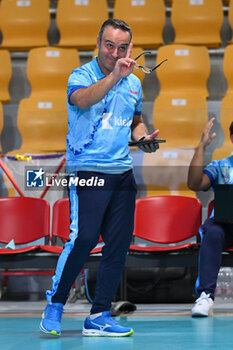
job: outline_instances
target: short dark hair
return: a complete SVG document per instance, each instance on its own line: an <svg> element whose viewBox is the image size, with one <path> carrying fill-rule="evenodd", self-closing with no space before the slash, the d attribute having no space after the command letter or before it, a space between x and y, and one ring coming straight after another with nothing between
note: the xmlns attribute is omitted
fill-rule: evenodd
<svg viewBox="0 0 233 350"><path fill-rule="evenodd" d="M230 136L231 135L233 134L233 122L231 122L231 124L229 128L230 132Z"/></svg>
<svg viewBox="0 0 233 350"><path fill-rule="evenodd" d="M117 19L108 19L103 23L101 27L98 35L99 37L100 42L101 42L104 29L108 26L110 26L114 28L115 29L120 29L120 30L128 32L130 35L130 42L132 38L132 31L130 27L125 21Z"/></svg>

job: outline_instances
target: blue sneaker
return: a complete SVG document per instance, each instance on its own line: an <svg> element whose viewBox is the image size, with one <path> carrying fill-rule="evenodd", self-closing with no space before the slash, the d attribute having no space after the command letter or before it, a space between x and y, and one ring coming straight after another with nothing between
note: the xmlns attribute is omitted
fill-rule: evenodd
<svg viewBox="0 0 233 350"><path fill-rule="evenodd" d="M129 335L133 334L133 329L126 327L120 326L116 321L111 318L111 312L107 311L105 311L94 319L90 319L90 317L87 317L84 324L82 334L86 336L99 336L118 337L131 336Z"/></svg>
<svg viewBox="0 0 233 350"><path fill-rule="evenodd" d="M47 304L47 305L43 314L42 315L42 320L39 327L40 327L41 331L47 334L49 334L59 336L61 333L61 319L63 311L63 304L61 303L50 303L52 304Z"/></svg>

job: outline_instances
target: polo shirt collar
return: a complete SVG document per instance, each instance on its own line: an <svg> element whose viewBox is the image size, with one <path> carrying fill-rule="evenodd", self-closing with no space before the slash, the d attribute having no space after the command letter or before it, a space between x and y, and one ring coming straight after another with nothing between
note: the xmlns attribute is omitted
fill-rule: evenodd
<svg viewBox="0 0 233 350"><path fill-rule="evenodd" d="M95 71L96 76L98 80L103 78L106 77L105 73L104 75L100 68L97 60L97 55L92 61L94 71Z"/></svg>

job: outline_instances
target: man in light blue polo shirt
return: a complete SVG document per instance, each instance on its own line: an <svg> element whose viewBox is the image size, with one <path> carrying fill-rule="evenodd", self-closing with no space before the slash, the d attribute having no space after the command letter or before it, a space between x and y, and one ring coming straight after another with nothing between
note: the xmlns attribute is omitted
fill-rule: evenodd
<svg viewBox="0 0 233 350"><path fill-rule="evenodd" d="M227 223L218 223L214 221L213 212L200 228L201 240L201 245L199 257L199 272L196 284L197 299L192 309L191 314L193 317L208 316L212 314L218 273L221 265L222 251L233 244L233 224ZM203 169L204 155L205 149L215 137L217 134L211 132L215 118L212 118L207 124L202 136L200 143L195 152L189 168L188 181L189 188L196 191L207 190L217 184L233 184L233 155L221 160L214 160ZM233 143L233 121L230 126L230 138Z"/></svg>
<svg viewBox="0 0 233 350"><path fill-rule="evenodd" d="M69 187L71 230L70 239L66 244L59 258L53 282L52 290L47 291L47 304L40 326L41 331L49 334L60 335L60 325L63 307L67 300L71 286L80 272L90 252L97 244L101 235L105 244L102 250L102 257L99 265L95 295L90 316L86 318L83 329L83 335L92 336L130 336L133 332L132 328L122 326L112 319L110 311L112 300L116 292L125 263L126 255L132 238L133 230L136 192L136 186L132 170L132 161L128 144L131 138L135 140L143 139L154 140L158 134L158 130L149 135L141 117L142 102L142 94L140 80L132 74L135 63L130 57L132 46L131 42L132 34L130 27L123 21L119 20L109 19L102 25L97 40L97 45L99 49L98 57L81 67L74 70L69 77L67 94L68 122L67 147L67 170L70 175ZM154 144L142 146L142 150L146 152L154 152L158 147ZM73 176L80 179L79 185L74 184Z"/></svg>

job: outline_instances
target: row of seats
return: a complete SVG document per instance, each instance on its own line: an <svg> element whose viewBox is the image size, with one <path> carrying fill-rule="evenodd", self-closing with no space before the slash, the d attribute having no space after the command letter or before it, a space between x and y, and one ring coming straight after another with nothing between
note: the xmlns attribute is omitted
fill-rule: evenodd
<svg viewBox="0 0 233 350"><path fill-rule="evenodd" d="M205 101L208 96L207 84L210 73L210 59L207 48L203 46L180 45L172 44L161 46L158 50L156 60L153 65L157 64L167 58L167 61L153 73L157 75L160 85L160 98L162 99L163 94L180 97L188 93L194 96L202 96ZM26 72L31 88L31 98L38 97L42 98L50 96L64 97L66 93L68 78L72 70L80 66L80 61L79 52L75 49L47 47L30 49L28 56ZM9 85L12 77L12 66L10 54L8 50L0 50L0 101L3 103L10 101ZM223 60L223 73L227 81L228 86L226 95L233 95L233 90L232 67L233 45L229 45L225 48ZM145 78L145 73L141 70L135 68L133 73L141 80L142 86ZM143 48L134 47L131 56L133 59L143 52ZM137 62L142 66L146 65L146 57L149 55L142 55ZM96 48L93 53L93 57L99 52Z"/></svg>
<svg viewBox="0 0 233 350"><path fill-rule="evenodd" d="M54 203L52 210L52 227L50 233L50 206L48 202L40 198L20 197L7 197L5 198L0 198L0 244L7 244L13 240L16 249L0 248L0 254L11 254L34 251L40 249L55 253L60 253L62 249L62 245L69 239L70 229L70 223L69 198L60 199ZM202 204L197 198L193 198L182 196L155 196L148 198L141 198L136 200L135 223L134 238L140 238L148 241L166 245L184 241L198 235L198 229L201 224L202 218ZM163 248L154 246L153 251L165 250L164 246ZM101 247L93 250L92 253L101 252ZM176 247L169 246L166 250L176 250ZM137 247L133 244L132 248L137 251ZM138 247L138 251L143 248ZM101 236L99 242L102 242ZM191 246L188 243L186 247Z"/></svg>
<svg viewBox="0 0 233 350"><path fill-rule="evenodd" d="M156 71L160 86L160 93L155 99L152 118L154 127L160 129L161 135L168 140L170 147L193 147L197 144L204 126L208 119L207 100L208 95L207 82L210 71L210 62L208 52L205 47L200 47L181 45L169 45L158 48L157 63L166 58L169 60ZM67 80L70 72L80 64L77 49L61 49L49 47L51 48L39 48L31 49L28 56L27 69L27 76L31 86L31 94L29 98L22 99L19 104L18 115L18 127L23 137L22 151L32 152L55 151L65 150L65 136L67 129L66 92ZM228 83L228 89L222 100L221 124L226 138L228 138L228 129L231 116L233 88L232 75L232 69L233 45L229 45L225 50L223 70ZM0 67L4 67L2 82L4 81L4 74L8 65L3 63L7 56L8 51L0 51ZM10 93L2 88L9 83L9 74L5 74L6 80L1 86L2 97ZM143 84L144 74L142 70L135 69L134 73L138 75ZM136 57L143 50L135 47L132 57ZM145 56L141 56L140 64L145 66ZM32 141L32 130L35 130ZM49 142L43 142L47 138Z"/></svg>
<svg viewBox="0 0 233 350"><path fill-rule="evenodd" d="M66 92L68 78L72 70L80 66L80 58L78 50L74 49L47 47L41 47L28 50L29 52L27 62L27 78L31 87L31 93L30 97L38 97L43 98L49 96L63 98ZM12 78L12 65L10 53L8 50L0 50L0 101L3 103L9 102L11 97L9 91L9 84ZM134 74L138 76L142 83L146 74L141 70L135 69ZM144 51L137 47L133 48L132 57L136 57ZM145 56L141 56L138 60L138 64L145 66ZM98 54L98 50L96 48L93 53L93 57Z"/></svg>
<svg viewBox="0 0 233 350"><path fill-rule="evenodd" d="M69 239L70 229L70 222L69 201L67 197L56 201L52 208L52 226L50 231L50 206L48 202L42 199L25 197L0 198L0 257L1 263L0 275L5 277L5 286L7 282L7 276L38 275L50 275L54 274L54 264L62 250L65 242ZM198 251L200 245L197 243L198 233L198 229L201 223L202 213L202 207L201 203L197 198L193 198L178 196L158 196L149 198L141 198L136 201L135 220L135 227L132 242L129 248L129 253L138 255L142 254L166 252L189 252L193 253L194 249ZM95 261L101 257L102 245L102 239L100 235L99 245L92 250L90 254L94 256ZM143 240L143 244L137 241Z"/></svg>
<svg viewBox="0 0 233 350"><path fill-rule="evenodd" d="M49 0L28 0L24 1L16 0L1 0L0 7L0 29L2 33L2 42L0 47L15 51L21 51L40 46L48 46L48 32L50 25ZM173 0L171 6L171 21L175 34L174 43L205 45L209 47L217 47L221 45L221 38L220 33L224 17L222 0ZM102 23L109 17L107 0L59 0L57 5L56 18L56 23L60 36L57 46L85 50L91 50L95 48L97 34ZM163 32L166 20L166 13L164 0L115 0L113 10L113 17L125 20L131 27L133 31L133 44L145 48L156 48L164 43L163 38ZM233 28L233 1L230 1L228 18L231 28Z"/></svg>

